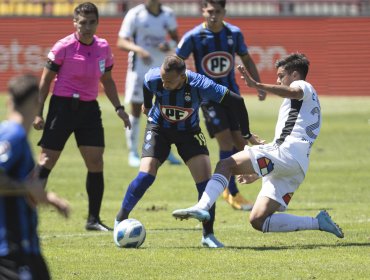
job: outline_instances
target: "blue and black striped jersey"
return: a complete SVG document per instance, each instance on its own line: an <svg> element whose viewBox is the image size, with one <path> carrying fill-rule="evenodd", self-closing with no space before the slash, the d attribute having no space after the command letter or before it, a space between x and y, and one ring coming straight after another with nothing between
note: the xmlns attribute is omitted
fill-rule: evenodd
<svg viewBox="0 0 370 280"><path fill-rule="evenodd" d="M199 107L202 102L211 101L220 103L225 95L229 90L224 86L218 84L203 75L187 70L186 71L186 81L180 89L170 91L163 88L163 84L160 74L160 67L149 69L145 76L143 89L144 93L144 99L152 99L155 95L155 101L148 115L148 122L152 124L157 124L164 128L175 129L181 131L193 130L199 128Z"/></svg>
<svg viewBox="0 0 370 280"><path fill-rule="evenodd" d="M235 61L235 54L242 56L248 53L247 45L245 44L243 35L241 31L238 27L225 22L224 27L220 32L214 33L207 28L205 23L199 25L186 33L181 40L176 50L176 55L186 60L192 52L195 63L196 71L212 79L217 83L225 86L235 93L240 94L238 86L235 79L235 71L234 67Z"/></svg>
<svg viewBox="0 0 370 280"><path fill-rule="evenodd" d="M25 196L0 196L0 256L8 255L14 248L14 244L17 244L18 248L27 254L40 254L39 241L37 234L37 214L35 209L30 207ZM0 172L3 172L10 177L15 180L21 181L25 180L34 167L34 161L24 128L19 124L9 121L5 121L0 124Z"/></svg>

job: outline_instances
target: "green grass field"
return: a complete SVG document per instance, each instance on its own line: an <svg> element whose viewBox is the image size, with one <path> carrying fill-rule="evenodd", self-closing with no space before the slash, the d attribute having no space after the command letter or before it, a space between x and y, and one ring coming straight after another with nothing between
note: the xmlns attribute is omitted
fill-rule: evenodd
<svg viewBox="0 0 370 280"><path fill-rule="evenodd" d="M48 188L69 199L72 209L70 220L65 220L50 208L41 208L39 229L43 251L54 279L278 279L370 279L370 97L321 97L323 124L321 134L313 147L310 169L304 182L291 201L288 213L313 216L321 209L326 209L345 232L345 239L338 239L333 235L317 231L263 234L252 229L248 222L248 212L235 211L220 198L218 202L215 229L216 235L227 247L223 249L212 250L200 247L201 227L197 221L181 221L172 219L171 213L175 208L193 206L197 196L195 186L185 165L179 166L163 165L154 183L130 215L138 219L146 226L147 238L141 249L119 249L113 244L112 233L86 232L84 228L87 212L87 201L85 187L86 170L72 137L49 180ZM101 214L102 220L111 226L127 186L136 175L138 170L128 167L123 125L106 99L100 98L106 132L105 175L106 186ZM254 96L248 96L246 101L249 111L252 131L268 141L272 139L278 110L282 99L269 96L265 102L258 102ZM241 192L250 199L255 199L261 185L259 181L251 185L239 185ZM208 140L213 167L217 161L218 153L215 140ZM40 151L36 145L41 133L33 131L31 136L35 155Z"/></svg>

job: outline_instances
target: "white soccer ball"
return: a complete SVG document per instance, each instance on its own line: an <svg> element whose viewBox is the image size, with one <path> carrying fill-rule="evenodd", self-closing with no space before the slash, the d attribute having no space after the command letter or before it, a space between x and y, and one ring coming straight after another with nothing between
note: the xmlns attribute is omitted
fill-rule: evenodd
<svg viewBox="0 0 370 280"><path fill-rule="evenodd" d="M113 237L115 243L118 247L129 248L137 248L141 246L144 242L146 237L146 231L144 225L139 221L135 219L131 218L122 221L114 228Z"/></svg>

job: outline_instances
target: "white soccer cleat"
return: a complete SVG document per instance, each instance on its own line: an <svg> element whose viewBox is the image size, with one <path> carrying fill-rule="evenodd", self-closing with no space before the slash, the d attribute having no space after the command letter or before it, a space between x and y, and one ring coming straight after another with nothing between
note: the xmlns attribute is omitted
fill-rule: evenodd
<svg viewBox="0 0 370 280"><path fill-rule="evenodd" d="M210 219L210 215L208 211L195 207L191 207L189 208L183 209L179 209L172 212L172 214L176 219L179 218L180 220L192 218L196 219L202 222L205 221L209 221Z"/></svg>
<svg viewBox="0 0 370 280"><path fill-rule="evenodd" d="M129 152L128 159L128 163L130 167L139 167L140 165L140 158L138 154L134 152Z"/></svg>
<svg viewBox="0 0 370 280"><path fill-rule="evenodd" d="M224 244L217 240L217 239L212 233L205 236L203 236L201 242L204 247L213 248L223 248L224 246Z"/></svg>
<svg viewBox="0 0 370 280"><path fill-rule="evenodd" d="M343 233L341 228L333 221L326 210L323 210L319 212L319 214L315 217L318 219L319 227L320 230L323 231L331 233L335 235L339 238L343 238L344 237L344 233Z"/></svg>

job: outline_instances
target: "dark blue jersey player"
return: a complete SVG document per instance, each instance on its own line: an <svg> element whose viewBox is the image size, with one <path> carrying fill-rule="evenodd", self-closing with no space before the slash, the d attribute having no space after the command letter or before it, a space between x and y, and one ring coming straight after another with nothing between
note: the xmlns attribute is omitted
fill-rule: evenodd
<svg viewBox="0 0 370 280"><path fill-rule="evenodd" d="M48 269L40 251L39 240L37 232L37 212L35 207L36 203L46 203L54 205L63 215L68 215L68 204L52 193L46 193L44 189L45 180L40 180L35 172L33 156L27 138L27 134L38 109L38 83L36 78L28 75L13 78L9 84L10 99L8 103L8 111L7 120L0 123L0 279L14 280L23 279L31 279L43 280L50 279Z"/></svg>
<svg viewBox="0 0 370 280"><path fill-rule="evenodd" d="M235 79L235 56L238 55L242 61L244 65L255 79L259 82L259 76L254 62L248 52L248 48L244 40L243 34L238 27L223 21L226 12L225 8L226 0L202 0L202 11L205 22L195 27L186 33L181 40L176 50L176 55L183 59L187 59L192 53L197 72L205 75L216 82L225 86L235 93L239 94L239 88ZM220 159L227 158L237 151L243 150L245 146L248 142L252 144L262 144L253 137L247 141L241 136L239 123L231 110L212 101L202 104L203 115L205 117L207 129L211 138L216 137L219 147L219 153ZM234 177L231 177L228 188L224 191L224 198L230 203L233 208L243 210L249 210L254 206L252 202L246 200L240 193L235 183ZM260 101L265 98L265 92L260 89L259 94Z"/></svg>
<svg viewBox="0 0 370 280"><path fill-rule="evenodd" d="M218 84L202 75L186 70L184 61L176 56L167 56L161 67L152 69L145 75L143 113L148 116L142 152L139 174L129 185L120 210L116 217L116 223L128 218L129 214L148 188L154 182L158 169L168 156L172 143L176 146L179 154L188 167L195 182L199 198L203 192L207 183L211 176L211 165L205 139L199 126L199 107L202 102L211 100L222 105L231 108L239 118L240 127L244 136L248 138L251 134L249 130L248 116L243 98L223 86ZM223 244L216 239L213 233L213 227L215 212L215 205L211 210L211 220L203 225L203 231L202 244L207 247L223 247ZM153 97L155 97L153 105Z"/></svg>

